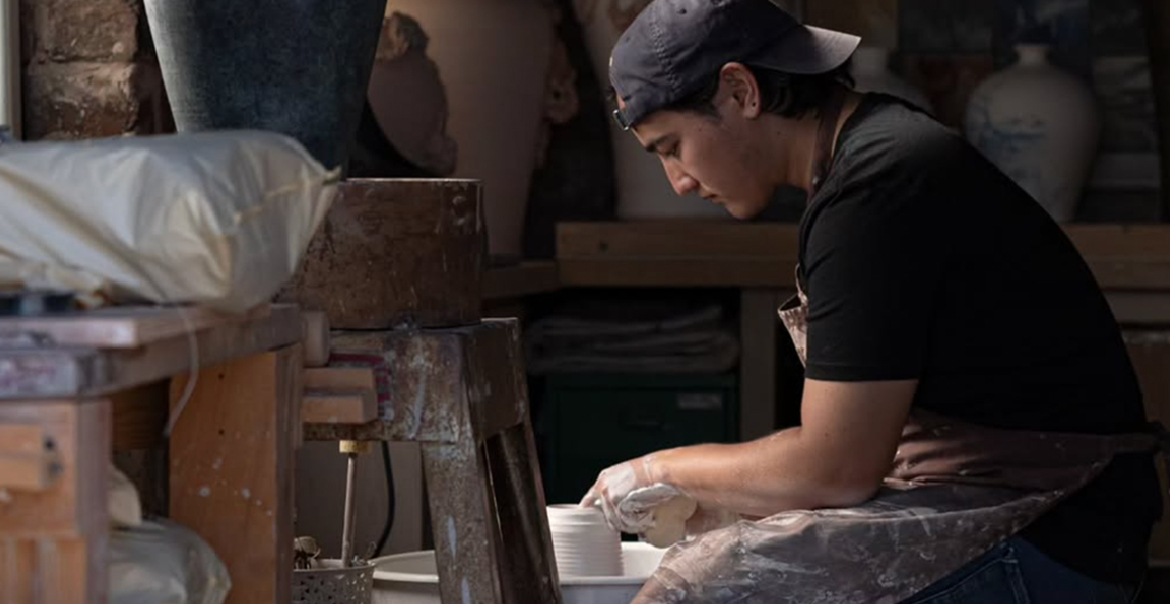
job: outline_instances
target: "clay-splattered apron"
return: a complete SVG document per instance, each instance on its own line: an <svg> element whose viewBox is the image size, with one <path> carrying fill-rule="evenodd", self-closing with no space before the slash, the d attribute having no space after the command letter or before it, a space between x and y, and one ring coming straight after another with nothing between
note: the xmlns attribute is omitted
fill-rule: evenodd
<svg viewBox="0 0 1170 604"><path fill-rule="evenodd" d="M873 499L853 508L787 511L758 521L743 521L695 537L672 548L632 604L720 604L775 603L824 604L869 603L893 604L907 599L995 547L1097 476L1116 455L1168 448L1165 430L1152 428L1150 433L1103 436L990 429L912 410L889 475ZM805 362L808 300L797 278L798 294L778 311L800 357Z"/></svg>

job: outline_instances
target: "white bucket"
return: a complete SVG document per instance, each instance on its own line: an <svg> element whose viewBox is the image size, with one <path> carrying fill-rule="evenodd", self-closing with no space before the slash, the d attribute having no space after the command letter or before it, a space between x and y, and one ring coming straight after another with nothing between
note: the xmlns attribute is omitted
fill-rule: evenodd
<svg viewBox="0 0 1170 604"><path fill-rule="evenodd" d="M621 542L624 576L602 577L598 576L586 577L561 576L560 581L564 604L629 604L661 561L666 551L641 542ZM373 593L373 604L441 604L434 552L428 550L373 559L375 566Z"/></svg>

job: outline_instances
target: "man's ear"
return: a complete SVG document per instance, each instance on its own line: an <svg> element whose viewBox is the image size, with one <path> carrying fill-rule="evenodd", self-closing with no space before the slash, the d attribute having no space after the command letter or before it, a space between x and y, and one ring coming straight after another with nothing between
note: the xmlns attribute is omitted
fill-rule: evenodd
<svg viewBox="0 0 1170 604"><path fill-rule="evenodd" d="M740 112L742 116L748 119L755 119L761 113L759 84L751 70L741 63L729 62L722 67L720 73L720 96L727 100L734 101L736 110Z"/></svg>

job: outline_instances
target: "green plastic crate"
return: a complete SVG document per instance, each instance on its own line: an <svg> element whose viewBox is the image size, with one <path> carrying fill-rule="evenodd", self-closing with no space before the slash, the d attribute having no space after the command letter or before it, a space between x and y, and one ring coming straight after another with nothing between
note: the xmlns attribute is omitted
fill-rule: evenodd
<svg viewBox="0 0 1170 604"><path fill-rule="evenodd" d="M611 465L662 449L693 444L736 441L738 433L737 379L734 375L574 375L547 376L543 407L536 423L541 452L541 465L546 498L549 503L576 503L592 484L600 471Z"/></svg>

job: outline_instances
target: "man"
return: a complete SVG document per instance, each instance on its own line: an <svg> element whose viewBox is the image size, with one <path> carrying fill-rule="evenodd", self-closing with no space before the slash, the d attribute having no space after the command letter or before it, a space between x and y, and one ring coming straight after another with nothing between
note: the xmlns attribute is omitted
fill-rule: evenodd
<svg viewBox="0 0 1170 604"><path fill-rule="evenodd" d="M806 304L788 310L785 320L807 362L800 425L755 442L687 447L660 452L604 470L582 504L602 506L615 529L645 533L657 504L682 495L699 503L692 529L721 509L762 521L700 535L671 555L640 601L799 601L798 588L824 593L858 573L875 575L839 588L840 601L895 601L912 596L915 602L1128 602L1143 580L1151 526L1160 515L1161 501L1149 447L1115 447L1122 435L1146 428L1141 395L1117 326L1093 276L1065 235L1037 203L960 138L916 108L891 97L850 91L846 63L860 40L854 36L803 26L768 0L654 0L617 42L609 65L618 104L614 117L657 156L678 195L699 194L743 220L759 214L780 185L796 185L810 194L801 225L797 281ZM944 460L947 470L927 476L904 459L913 434L938 437L922 460ZM983 460L983 482L964 466L972 457L954 454L960 441ZM904 523L887 531L886 485ZM775 557L808 562L801 573L777 570ZM827 544L793 546L811 530L825 531ZM1109 452L1072 463L1065 453L1098 449ZM923 417L942 418L942 429L913 429ZM951 488L947 505L920 503ZM856 559L871 557L883 561L867 571ZM798 587L797 573L823 575ZM731 586L737 567L753 569ZM1040 456L1031 474L1028 449ZM970 504L986 494L995 504ZM839 556L841 547L865 554ZM905 536L922 524L918 540ZM786 526L805 526L797 536Z"/></svg>

